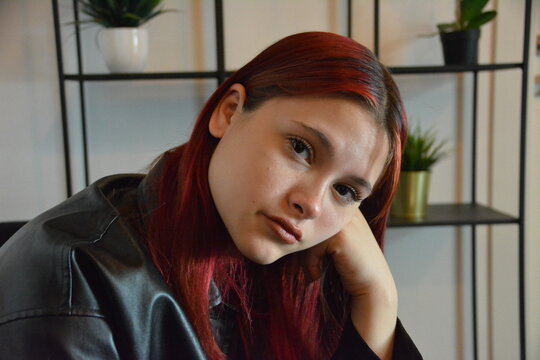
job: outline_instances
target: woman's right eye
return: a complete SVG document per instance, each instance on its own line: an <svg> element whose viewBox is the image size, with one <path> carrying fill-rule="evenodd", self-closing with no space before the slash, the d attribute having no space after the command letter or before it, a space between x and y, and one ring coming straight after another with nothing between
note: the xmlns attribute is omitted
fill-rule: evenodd
<svg viewBox="0 0 540 360"><path fill-rule="evenodd" d="M290 137L289 140L290 146L295 155L299 157L308 163L311 164L313 156L313 151L311 145L304 139L300 137Z"/></svg>

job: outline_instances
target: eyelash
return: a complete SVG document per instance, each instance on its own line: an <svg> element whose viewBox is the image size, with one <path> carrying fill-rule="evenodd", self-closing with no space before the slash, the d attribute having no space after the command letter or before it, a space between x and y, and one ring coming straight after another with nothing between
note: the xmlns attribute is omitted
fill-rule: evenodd
<svg viewBox="0 0 540 360"><path fill-rule="evenodd" d="M309 164L311 164L313 160L314 152L313 148L309 142L303 138L299 136L292 136L288 138L288 139L291 150L298 158L300 153L298 153L295 148L295 145L298 145L298 143L302 144L304 146L308 153L308 159L302 159L305 161Z"/></svg>
<svg viewBox="0 0 540 360"><path fill-rule="evenodd" d="M349 204L353 202L361 202L363 199L359 191L358 192L355 188L348 185L342 184L338 184L334 186L335 190L338 191L337 188L338 186L342 186L347 188L352 194L352 201L346 201L347 204ZM338 192L338 194L341 198L343 196Z"/></svg>
<svg viewBox="0 0 540 360"><path fill-rule="evenodd" d="M304 146L308 153L308 159L302 159L311 164L313 157L314 152L313 148L309 142L303 138L299 136L292 136L288 138L291 151L298 157L300 153L297 152L295 148L296 142L300 143ZM360 202L363 200L361 195L359 191L355 189L355 188L345 184L338 184L333 187L337 192L337 187L342 186L347 188L352 194L352 201L346 201L347 205L353 202ZM343 196L338 193L339 196L342 197Z"/></svg>

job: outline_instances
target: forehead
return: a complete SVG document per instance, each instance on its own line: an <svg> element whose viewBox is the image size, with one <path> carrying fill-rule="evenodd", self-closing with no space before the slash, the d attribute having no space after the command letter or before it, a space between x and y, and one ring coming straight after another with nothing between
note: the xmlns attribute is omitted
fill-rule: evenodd
<svg viewBox="0 0 540 360"><path fill-rule="evenodd" d="M335 146L346 146L346 144L366 143L367 144L375 142L382 135L386 137L385 131L377 123L372 113L357 101L348 98L334 97L278 97L267 101L258 109L270 115L273 121L291 121L298 126L303 125L318 130L332 139Z"/></svg>

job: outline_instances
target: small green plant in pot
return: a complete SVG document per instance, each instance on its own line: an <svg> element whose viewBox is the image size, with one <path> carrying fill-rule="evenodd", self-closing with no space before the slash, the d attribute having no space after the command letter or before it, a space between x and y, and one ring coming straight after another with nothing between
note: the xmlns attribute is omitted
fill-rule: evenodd
<svg viewBox="0 0 540 360"><path fill-rule="evenodd" d="M424 218L426 214L431 171L432 166L440 160L445 154L443 148L446 141L438 141L434 132L430 130L424 131L418 126L408 134L406 146L402 158L402 162L400 180L397 192L393 202L391 212L393 216L412 220L416 220Z"/></svg>
<svg viewBox="0 0 540 360"><path fill-rule="evenodd" d="M165 10L159 7L164 0L78 0L82 12L89 18L78 22L79 24L94 23L104 28L97 32L96 44L104 56L107 67L113 73L128 73L141 72L145 67L148 55L148 31L140 26L159 15L177 10Z"/></svg>
<svg viewBox="0 0 540 360"><path fill-rule="evenodd" d="M163 0L78 0L82 12L90 17L88 20L80 21L80 23L94 23L102 26L106 28L137 28L157 16L167 12L175 11L177 10L165 10L157 7L163 3Z"/></svg>
<svg viewBox="0 0 540 360"><path fill-rule="evenodd" d="M443 48L444 59L446 65L463 64L476 64L478 57L478 41L480 37L480 27L495 18L497 14L496 11L483 11L489 0L457 0L456 9L456 21L449 23L443 23L437 24Z"/></svg>

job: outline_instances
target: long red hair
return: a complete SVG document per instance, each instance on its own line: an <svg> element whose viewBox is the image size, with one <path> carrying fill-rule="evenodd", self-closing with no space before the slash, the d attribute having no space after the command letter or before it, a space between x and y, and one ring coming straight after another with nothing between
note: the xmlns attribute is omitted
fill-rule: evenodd
<svg viewBox="0 0 540 360"><path fill-rule="evenodd" d="M232 75L214 92L201 111L190 139L187 143L166 153L159 191L160 206L152 215L147 239L148 247L154 262L177 297L187 314L209 359L225 359L213 335L209 317L209 288L214 280L224 300L238 308L239 329L247 359L252 357L256 349L270 358L279 359L329 358L335 350L344 324L348 316L348 299L332 266L328 265L323 277L319 281L309 282L302 268L301 254L291 254L269 265L258 265L226 251L231 239L215 207L208 185L208 170L211 157L218 142L208 131L209 118L232 84L239 83L245 87L247 98L245 110L253 110L268 99L279 96L340 96L355 99L372 113L378 124L386 130L391 145L387 164L370 197L362 202L361 209L381 247L390 206L398 183L401 155L406 137L407 121L398 90L389 72L367 48L348 38L335 34L319 32L309 32L289 36L272 45Z"/></svg>

